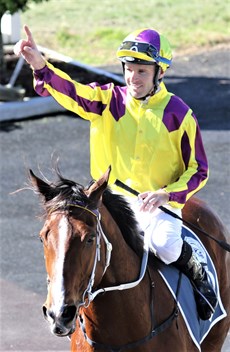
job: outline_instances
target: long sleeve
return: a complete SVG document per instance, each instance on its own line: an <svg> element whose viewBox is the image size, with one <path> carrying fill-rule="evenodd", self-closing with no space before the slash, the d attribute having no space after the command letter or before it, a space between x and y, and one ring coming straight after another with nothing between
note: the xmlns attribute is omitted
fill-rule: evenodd
<svg viewBox="0 0 230 352"><path fill-rule="evenodd" d="M47 62L46 66L40 70L34 71L34 86L36 93L42 96L47 96L51 95L58 103L68 110L75 113L83 118L90 120L96 115L101 115L106 107L111 95L111 87L113 84L104 85L102 89L97 83L93 83L86 85L84 85L71 79L66 73L56 68L51 64Z"/></svg>
<svg viewBox="0 0 230 352"><path fill-rule="evenodd" d="M176 181L164 188L170 194L169 203L173 206L178 207L182 207L185 203L191 196L202 188L206 183L208 179L208 174L209 174L207 158L205 152L198 123L194 115L189 113L185 122L186 127L181 138L181 153L184 165L185 170L180 177Z"/></svg>

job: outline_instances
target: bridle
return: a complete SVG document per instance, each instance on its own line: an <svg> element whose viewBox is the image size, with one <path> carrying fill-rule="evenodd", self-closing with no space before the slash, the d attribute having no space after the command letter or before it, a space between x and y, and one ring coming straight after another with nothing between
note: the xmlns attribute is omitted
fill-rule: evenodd
<svg viewBox="0 0 230 352"><path fill-rule="evenodd" d="M98 290L94 292L92 292L94 283L97 264L101 259L101 244L100 246L101 239L105 242L106 250L106 258L102 276L103 277L107 270L110 264L111 255L112 251L112 245L107 238L102 228L101 223L101 216L99 210L97 209L92 210L80 204L74 203L76 204L67 204L67 207L76 207L82 209L86 211L95 217L97 222L96 235L96 245L94 258L94 262L92 270L89 281L87 287L84 292L82 298L82 302L78 304L77 310L81 307L87 308L94 299L100 292L100 290Z"/></svg>
<svg viewBox="0 0 230 352"><path fill-rule="evenodd" d="M141 281L146 273L148 260L149 249L147 244L147 240L144 235L143 254L139 277L136 281L98 289L93 292L93 288L97 264L100 260L101 255L100 252L101 247L100 243L102 239L106 246L106 259L102 277L104 276L110 264L112 249L112 245L107 238L101 226L101 215L98 209L91 210L81 204L75 203L73 204L67 204L67 207L76 207L88 212L95 217L97 222L96 243L94 262L90 278L87 287L84 292L82 298L82 302L78 304L77 311L82 307L88 308L90 304L98 294L110 291L123 290L132 288L138 285ZM119 352L125 349L130 349L139 346L148 341L169 327L174 319L178 317L179 308L178 307L177 298L179 293L181 278L181 274L179 278L174 308L169 317L157 326L154 326L154 322L153 297L152 297L150 302L151 322L151 330L149 334L140 340L120 346L105 345L94 341L89 338L86 332L84 320L80 314L79 316L79 324L84 335L86 342L93 347L101 349L105 349L112 352ZM151 283L151 296L153 296L154 283L148 270Z"/></svg>

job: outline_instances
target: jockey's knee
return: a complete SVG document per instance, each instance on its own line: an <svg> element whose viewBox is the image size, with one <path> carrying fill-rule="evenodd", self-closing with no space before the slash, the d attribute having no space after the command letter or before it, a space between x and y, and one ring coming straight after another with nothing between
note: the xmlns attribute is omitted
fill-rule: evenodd
<svg viewBox="0 0 230 352"><path fill-rule="evenodd" d="M165 264L169 264L175 262L179 257L181 253L183 242L182 238L179 235L176 239L174 238L172 239L168 238L164 241L163 242L161 237L161 241L156 242L158 241L151 242L150 246L150 250L151 250L155 253L158 258L162 260Z"/></svg>
<svg viewBox="0 0 230 352"><path fill-rule="evenodd" d="M183 241L181 237L182 227L182 222L178 219L164 212L157 208L153 216L151 213L144 213L137 211L135 213L138 221L144 232L147 239L150 250L159 258L166 264L174 263L180 257L183 245ZM174 209L168 206L169 210L176 213L179 216L181 216L181 209Z"/></svg>

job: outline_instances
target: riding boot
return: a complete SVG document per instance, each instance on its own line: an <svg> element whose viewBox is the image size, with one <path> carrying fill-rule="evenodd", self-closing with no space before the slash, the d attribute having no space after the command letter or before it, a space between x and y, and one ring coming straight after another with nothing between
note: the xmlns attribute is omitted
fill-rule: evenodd
<svg viewBox="0 0 230 352"><path fill-rule="evenodd" d="M181 254L178 260L173 264L179 269L190 279L194 289L195 301L196 301L197 309L199 315L202 320L208 320L214 312L217 304L217 297L210 283L209 283L207 274L204 268L193 251L191 246L184 240Z"/></svg>

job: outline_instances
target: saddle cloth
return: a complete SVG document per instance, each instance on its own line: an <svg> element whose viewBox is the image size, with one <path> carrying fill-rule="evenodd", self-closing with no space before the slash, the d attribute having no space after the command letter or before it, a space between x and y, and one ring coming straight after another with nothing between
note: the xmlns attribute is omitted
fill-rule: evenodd
<svg viewBox="0 0 230 352"><path fill-rule="evenodd" d="M204 246L194 232L193 232L185 226L182 227L182 238L188 242L191 245L199 260L208 266L205 266L208 276L211 281L218 298L218 304L214 313L209 320L204 321L200 319L197 313L195 301L192 286L189 279L182 273L181 285L177 299L180 310L191 337L197 347L201 352L200 345L207 335L213 326L227 315L220 298L218 281L216 271L212 260ZM179 277L179 271L172 265L167 265L162 262L160 262L159 272L175 299L176 299L176 293Z"/></svg>

